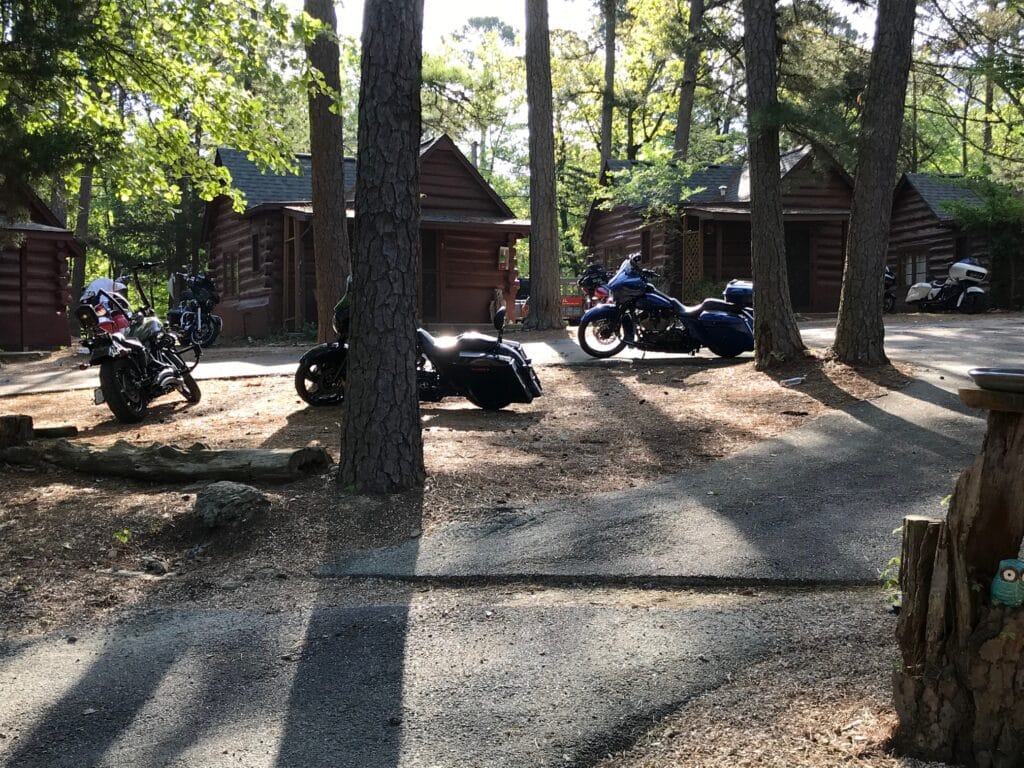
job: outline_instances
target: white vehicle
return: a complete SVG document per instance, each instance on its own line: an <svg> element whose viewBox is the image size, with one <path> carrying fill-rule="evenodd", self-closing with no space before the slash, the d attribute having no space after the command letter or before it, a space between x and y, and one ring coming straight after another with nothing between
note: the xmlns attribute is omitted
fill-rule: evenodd
<svg viewBox="0 0 1024 768"><path fill-rule="evenodd" d="M910 287L905 302L921 311L958 311L971 314L987 311L988 305L988 294L980 285L988 277L988 270L972 258L956 262L950 266L948 277L944 280L916 283Z"/></svg>

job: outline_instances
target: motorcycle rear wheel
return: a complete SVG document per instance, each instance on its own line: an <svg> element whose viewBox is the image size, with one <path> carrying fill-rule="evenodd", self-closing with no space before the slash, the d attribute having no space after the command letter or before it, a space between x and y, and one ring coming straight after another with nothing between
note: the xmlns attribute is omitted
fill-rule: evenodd
<svg viewBox="0 0 1024 768"><path fill-rule="evenodd" d="M295 385L297 393L308 404L315 407L334 405L344 402L345 390L347 356L338 354L337 350L325 350L324 352L302 361L295 374Z"/></svg>
<svg viewBox="0 0 1024 768"><path fill-rule="evenodd" d="M621 329L617 327L615 323L604 317L597 320L586 319L581 322L578 328L578 341L583 351L595 358L607 358L616 355L625 348L626 343L621 334Z"/></svg>
<svg viewBox="0 0 1024 768"><path fill-rule="evenodd" d="M967 293L964 296L960 309L961 312L967 314L975 314L987 311L987 294Z"/></svg>
<svg viewBox="0 0 1024 768"><path fill-rule="evenodd" d="M501 410L510 404L512 400L503 395L498 395L490 394L481 396L467 395L467 398L471 403L484 410L491 411Z"/></svg>
<svg viewBox="0 0 1024 768"><path fill-rule="evenodd" d="M182 385L179 389L182 395L188 403L193 405L199 403L201 399L201 391L197 383L192 375L189 371L182 371L181 374Z"/></svg>
<svg viewBox="0 0 1024 768"><path fill-rule="evenodd" d="M144 392L144 386L132 362L124 357L102 362L100 369L100 382L104 400L116 419L124 423L137 423L143 420L146 413L148 402Z"/></svg>

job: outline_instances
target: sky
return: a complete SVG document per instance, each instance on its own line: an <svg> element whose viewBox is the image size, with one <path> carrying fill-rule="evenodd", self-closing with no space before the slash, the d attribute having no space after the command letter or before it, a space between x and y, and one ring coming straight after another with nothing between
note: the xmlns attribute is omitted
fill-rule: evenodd
<svg viewBox="0 0 1024 768"><path fill-rule="evenodd" d="M446 0L425 0L424 19L424 47L427 51L436 52L440 51L442 37L462 27L469 18L476 16L497 16L522 33L525 25L525 0ZM580 32L586 31L592 24L596 11L594 0L549 0L549 27L554 28L569 29ZM359 37L362 23L363 0L342 0L339 6L339 27L342 34ZM830 0L833 6L846 12L856 30L870 37L873 32L874 11L852 11L850 5L842 0ZM303 0L284 0L293 11L301 10Z"/></svg>

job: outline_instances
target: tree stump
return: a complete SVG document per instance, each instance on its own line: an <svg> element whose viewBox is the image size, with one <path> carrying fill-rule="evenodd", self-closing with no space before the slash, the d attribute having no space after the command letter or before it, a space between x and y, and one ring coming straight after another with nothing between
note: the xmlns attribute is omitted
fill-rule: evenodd
<svg viewBox="0 0 1024 768"><path fill-rule="evenodd" d="M15 446L23 445L33 438L33 421L31 417L26 415L2 415L0 419L0 449Z"/></svg>
<svg viewBox="0 0 1024 768"><path fill-rule="evenodd" d="M928 760L955 762L978 768L1024 768L1024 609L991 604L990 587L1001 560L1018 557L1024 535L1024 396L972 389L959 392L964 403L989 410L988 426L981 454L958 479L945 521L914 517L905 519L900 581L903 602L897 633L903 663L894 680L894 701L900 721L894 743L899 752Z"/></svg>

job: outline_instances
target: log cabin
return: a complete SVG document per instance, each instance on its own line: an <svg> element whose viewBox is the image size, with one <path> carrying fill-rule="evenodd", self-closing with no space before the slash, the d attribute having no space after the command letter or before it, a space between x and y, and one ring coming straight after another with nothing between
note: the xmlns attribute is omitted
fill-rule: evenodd
<svg viewBox="0 0 1024 768"><path fill-rule="evenodd" d="M665 273L668 292L690 301L702 298L699 294L732 278L751 278L749 166L743 165L710 165L686 179L680 219L645 219L642 212L617 205L609 211L593 205L584 229L583 242L598 260L613 268L628 254L641 252L644 263ZM808 145L780 154L780 171L789 281L794 310L808 312L831 312L838 309L853 179L824 148Z"/></svg>
<svg viewBox="0 0 1024 768"><path fill-rule="evenodd" d="M0 349L7 351L22 351L32 349L53 349L70 344L70 334L67 311L69 298L68 283L68 259L83 257L83 249L74 236L32 190L23 187L14 197L22 215L27 209L27 215L9 216L7 209L0 209Z"/></svg>
<svg viewBox="0 0 1024 768"><path fill-rule="evenodd" d="M311 226L313 216L309 154L296 155L299 173L288 175L264 173L240 151L224 148L218 150L216 161L230 172L233 186L245 195L245 212L237 213L226 195L209 202L204 214L203 239L207 244L210 273L220 290L222 302L218 307L227 336L263 337L279 332L298 331L316 320L314 256ZM516 242L529 234L529 221L518 218L447 135L423 142L420 151L421 238L419 318L421 323L453 325L488 323L495 291L500 291L510 311L514 304L513 295L516 278ZM354 158L345 158L346 214L352 232L356 163Z"/></svg>
<svg viewBox="0 0 1024 768"><path fill-rule="evenodd" d="M905 288L917 282L946 277L950 264L970 256L985 262L988 256L988 246L985 237L964 232L957 226L952 214L946 206L950 203L982 204L981 198L962 183L962 177L920 173L904 173L895 187L887 253L887 262L894 270L900 285Z"/></svg>

